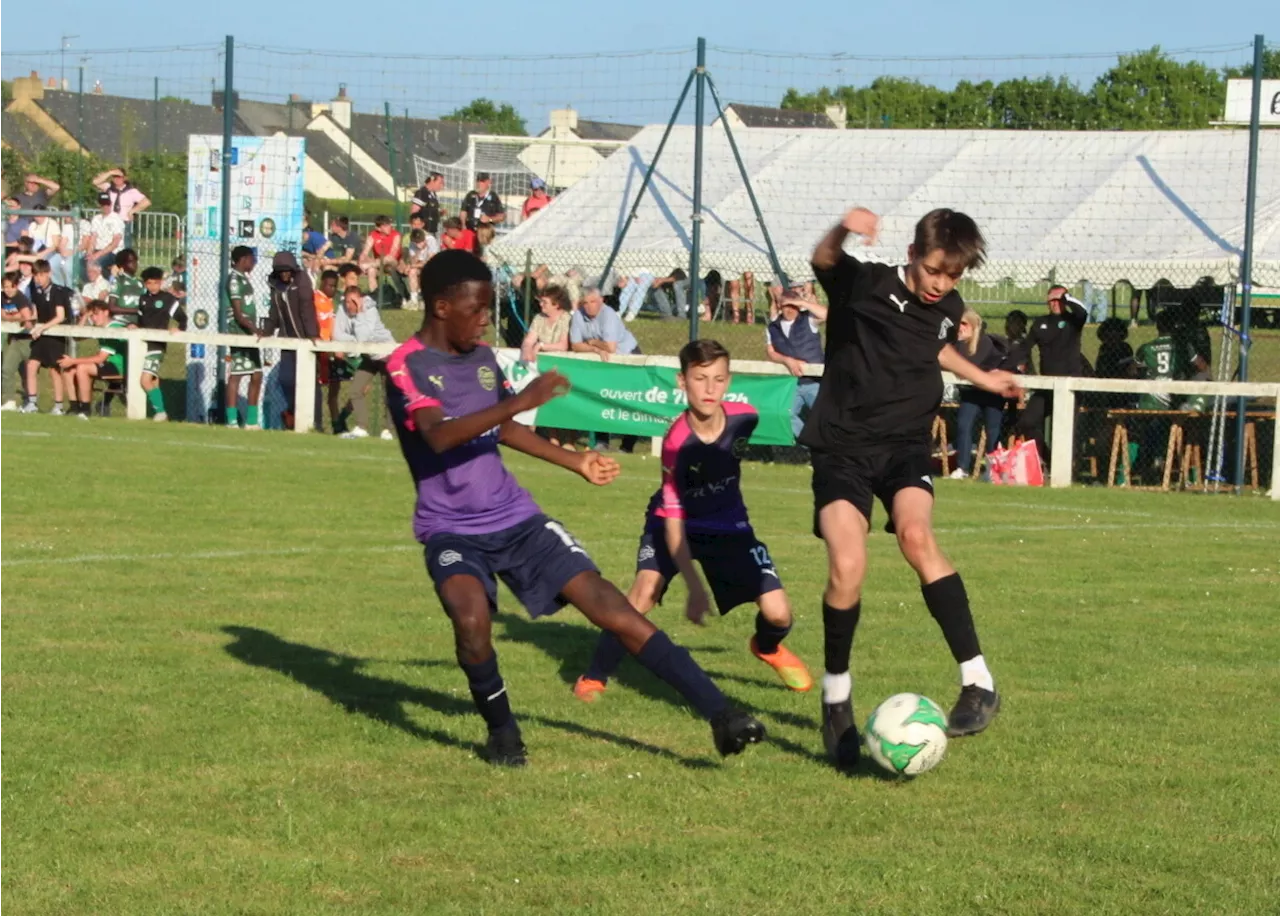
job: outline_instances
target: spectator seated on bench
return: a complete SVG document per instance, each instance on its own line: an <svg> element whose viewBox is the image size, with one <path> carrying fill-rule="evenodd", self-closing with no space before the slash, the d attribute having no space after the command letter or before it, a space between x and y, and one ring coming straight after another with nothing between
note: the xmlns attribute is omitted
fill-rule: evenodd
<svg viewBox="0 0 1280 916"><path fill-rule="evenodd" d="M77 402L72 412L84 421L89 418L95 381L114 382L122 386L126 375L127 342L104 334L99 340L99 350L91 356L79 357L63 356L59 361L58 366L67 382L74 385ZM101 300L95 300L85 305L89 324L98 328L123 330L126 326L122 320L113 318L108 304Z"/></svg>

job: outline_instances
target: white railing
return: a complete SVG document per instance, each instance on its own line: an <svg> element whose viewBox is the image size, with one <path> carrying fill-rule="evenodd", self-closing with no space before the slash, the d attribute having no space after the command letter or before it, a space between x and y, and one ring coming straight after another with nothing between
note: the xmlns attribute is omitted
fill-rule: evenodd
<svg viewBox="0 0 1280 916"><path fill-rule="evenodd" d="M269 337L258 339L242 335L155 331L142 329L111 329L110 338L127 340L128 351L126 389L128 419L146 419L146 400L141 384L141 372L147 341L296 351L295 432L311 432L315 405L316 353L327 352L387 357L398 344L360 344L348 341L313 343L309 340ZM1051 462L1050 487L1069 487L1072 480L1077 394L1088 392L1135 394L1164 393L1216 397L1269 399L1280 413L1280 383L1259 383L1129 380L1064 377L1021 376L1019 380L1024 389L1053 391ZM621 356L612 356L609 361L621 365L679 368L675 356ZM746 374L789 374L784 367L768 361L733 360L731 370ZM104 335L101 328L86 326L57 326L44 332L50 335L95 340ZM1272 449L1270 496L1274 500L1280 500L1280 422ZM23 330L18 324L0 322L0 334L18 333ZM822 365L806 364L805 376L821 377ZM564 353L566 357L599 361L595 354ZM943 373L946 384L964 384L949 373Z"/></svg>

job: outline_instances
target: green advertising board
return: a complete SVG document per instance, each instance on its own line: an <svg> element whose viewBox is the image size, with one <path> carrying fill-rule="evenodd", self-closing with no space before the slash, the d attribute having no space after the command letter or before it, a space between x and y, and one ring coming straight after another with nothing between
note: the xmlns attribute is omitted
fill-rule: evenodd
<svg viewBox="0 0 1280 916"><path fill-rule="evenodd" d="M646 437L661 437L671 423L686 407L685 393L677 386L675 367L625 365L618 363L539 355L537 363L539 372L556 369L570 381L572 388L567 395L555 399L538 409L537 422L540 426ZM763 445L790 445L794 443L791 427L791 411L797 380L791 375L749 375L733 374L726 400L747 403L756 408L761 420L750 442Z"/></svg>

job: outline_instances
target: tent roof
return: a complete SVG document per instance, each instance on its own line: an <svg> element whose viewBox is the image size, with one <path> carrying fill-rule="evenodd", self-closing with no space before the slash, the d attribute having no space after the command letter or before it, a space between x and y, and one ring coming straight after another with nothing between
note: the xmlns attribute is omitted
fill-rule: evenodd
<svg viewBox="0 0 1280 916"><path fill-rule="evenodd" d="M750 129L735 135L782 266L793 277L810 276L809 255L815 243L849 205L864 205L882 216L881 240L863 256L897 262L904 257L916 221L930 209L946 205L975 217L988 241L988 262L972 276L983 283L1009 278L1030 283L1053 275L1060 281L1129 282L1145 287L1162 278L1187 286L1206 274L1223 283L1236 280L1243 238L1248 136L1237 130L1167 132L1078 132ZM602 268L664 130L651 125L556 200L543 214L499 239L490 249L499 259L523 264L526 250L533 249L536 259L559 267ZM619 270L662 273L687 264L692 193L693 127L677 127L672 134L619 257ZM706 129L703 181L702 262L705 270L771 272L766 247L724 132ZM1255 243L1255 279L1263 285L1280 285L1280 167L1280 130L1261 134Z"/></svg>

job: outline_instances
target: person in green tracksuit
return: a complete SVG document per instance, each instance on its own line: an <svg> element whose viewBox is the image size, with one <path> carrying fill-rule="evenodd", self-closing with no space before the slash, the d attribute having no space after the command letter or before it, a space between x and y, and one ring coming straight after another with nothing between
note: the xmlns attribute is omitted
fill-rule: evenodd
<svg viewBox="0 0 1280 916"><path fill-rule="evenodd" d="M1157 337L1141 345L1135 355L1135 361L1144 378L1163 381L1184 380L1188 376L1185 350L1173 336L1176 325L1172 312L1166 308L1156 316ZM1167 415L1150 418L1143 428L1137 471L1143 473L1156 469L1163 457L1161 448L1167 440L1172 420ZM1174 408L1174 396L1167 392L1144 392L1137 405L1139 410L1168 411Z"/></svg>
<svg viewBox="0 0 1280 916"><path fill-rule="evenodd" d="M227 333L261 336L259 302L250 275L257 263L255 252L247 246L238 246L231 251L231 269L228 279L228 296L232 318L227 324ZM239 425L239 398L240 380L249 375L245 421L245 429L260 429L259 406L263 375L260 349L251 347L241 348L232 347L229 352L228 389L226 412L226 425L234 427Z"/></svg>

